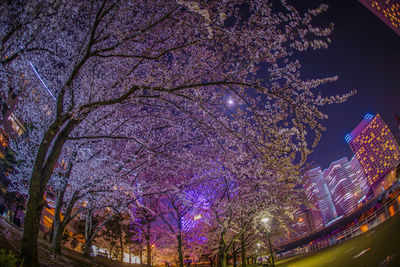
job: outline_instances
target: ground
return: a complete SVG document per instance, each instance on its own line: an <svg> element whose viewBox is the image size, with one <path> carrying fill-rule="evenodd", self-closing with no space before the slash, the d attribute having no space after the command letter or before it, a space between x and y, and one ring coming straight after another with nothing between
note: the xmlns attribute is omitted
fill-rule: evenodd
<svg viewBox="0 0 400 267"><path fill-rule="evenodd" d="M39 259L41 266L46 267L99 267L141 267L137 264L131 264L114 261L109 260L105 258L94 257L89 260L82 257L82 254L74 251L63 248L63 255L55 255L50 253L48 241L39 239L38 243ZM20 249L22 234L22 230L12 225L0 218L0 248L11 252L18 257L20 254Z"/></svg>
<svg viewBox="0 0 400 267"><path fill-rule="evenodd" d="M276 267L315 267L319 266L330 267L362 267L377 266L381 267L400 266L400 213L385 222L361 235L337 245L313 253L289 258L278 261ZM90 260L83 258L80 253L63 249L64 256L56 256L50 253L48 242L44 240L39 240L39 256L42 266L46 267L71 266L91 266L95 267L100 266L121 267L135 266L140 267L138 265L123 263L108 260L104 258L93 258ZM14 255L19 255L21 234L21 230L0 219L0 248L4 248L12 251Z"/></svg>
<svg viewBox="0 0 400 267"><path fill-rule="evenodd" d="M305 255L294 257L279 261L276 266L283 267L311 267L315 266L334 267L362 267L377 266L381 267L386 266L400 266L400 213L389 219L385 222L354 238L337 245L322 250L317 252Z"/></svg>

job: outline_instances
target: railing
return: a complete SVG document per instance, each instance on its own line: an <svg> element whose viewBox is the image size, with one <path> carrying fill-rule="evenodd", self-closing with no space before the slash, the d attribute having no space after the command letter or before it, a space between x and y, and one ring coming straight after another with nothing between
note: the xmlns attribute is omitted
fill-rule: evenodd
<svg viewBox="0 0 400 267"><path fill-rule="evenodd" d="M370 215L365 218L361 221L354 225L340 232L323 239L317 240L319 241L314 241L309 244L305 246L296 248L281 254L280 257L285 257L298 255L306 253L313 251L317 251L324 248L338 244L346 240L350 239L367 231L371 229L385 221L389 218L393 216L400 211L400 194L399 194Z"/></svg>

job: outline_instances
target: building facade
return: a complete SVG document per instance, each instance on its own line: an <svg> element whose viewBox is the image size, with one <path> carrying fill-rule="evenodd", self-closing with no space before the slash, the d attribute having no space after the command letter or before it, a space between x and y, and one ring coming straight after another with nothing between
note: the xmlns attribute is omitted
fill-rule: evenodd
<svg viewBox="0 0 400 267"><path fill-rule="evenodd" d="M374 115L367 114L359 125L349 134L345 138L355 155L365 174L369 186L373 187L378 182L400 162L400 148L394 137L387 126L381 118L379 114Z"/></svg>
<svg viewBox="0 0 400 267"><path fill-rule="evenodd" d="M358 0L366 7L378 17L400 36L400 1L396 0Z"/></svg>
<svg viewBox="0 0 400 267"><path fill-rule="evenodd" d="M319 211L323 220L324 224L327 224L336 218L337 218L337 212L334 205L332 198L327 185L323 177L321 168L317 167L305 173L305 187L304 187L307 198L309 202L313 208ZM317 217L313 219L317 222Z"/></svg>
<svg viewBox="0 0 400 267"><path fill-rule="evenodd" d="M356 194L358 194L362 197L358 200L360 204L363 201L370 191L370 187L368 183L367 178L356 156L354 155L350 161L350 165L353 171L354 175L351 177L353 181L356 186Z"/></svg>
<svg viewBox="0 0 400 267"><path fill-rule="evenodd" d="M354 173L346 156L345 158L332 162L329 168L324 170L323 176L327 184L335 206L338 216L344 216L350 212L357 207L357 200L361 197L361 193L357 191L357 185L353 179L354 177Z"/></svg>

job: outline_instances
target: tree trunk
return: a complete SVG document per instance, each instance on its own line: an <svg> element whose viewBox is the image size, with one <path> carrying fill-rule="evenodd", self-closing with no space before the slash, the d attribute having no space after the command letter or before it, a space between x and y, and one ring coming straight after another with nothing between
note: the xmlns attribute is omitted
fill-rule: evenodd
<svg viewBox="0 0 400 267"><path fill-rule="evenodd" d="M62 235L64 231L65 228L64 228L62 223L54 221L54 231L51 243L51 249L54 253L59 254L61 254L61 249Z"/></svg>
<svg viewBox="0 0 400 267"><path fill-rule="evenodd" d="M177 237L178 245L178 249L179 265L180 267L184 267L183 251L182 248L182 224L181 217L179 213L180 212L177 212L178 218L178 233Z"/></svg>
<svg viewBox="0 0 400 267"><path fill-rule="evenodd" d="M179 265L180 267L184 267L184 261L182 247L182 237L180 233L177 237L178 243L178 249Z"/></svg>
<svg viewBox="0 0 400 267"><path fill-rule="evenodd" d="M91 251L91 247L92 241L90 238L86 238L85 236L84 254L85 259L86 258L90 258Z"/></svg>
<svg viewBox="0 0 400 267"><path fill-rule="evenodd" d="M246 247L245 241L245 237L244 233L241 237L241 255L242 267L246 267L247 266L246 259L246 249L245 251Z"/></svg>
<svg viewBox="0 0 400 267"><path fill-rule="evenodd" d="M227 266L226 257L226 253L222 252L220 252L218 260L218 266L221 267L225 267Z"/></svg>
<svg viewBox="0 0 400 267"><path fill-rule="evenodd" d="M146 243L147 241L147 266L150 267L151 265L151 247L150 240L151 230L151 226L149 222L147 224Z"/></svg>
<svg viewBox="0 0 400 267"><path fill-rule="evenodd" d="M226 257L227 253L225 252L226 248L226 247L225 243L223 239L224 233L221 233L220 240L218 255L218 266L221 267L226 267Z"/></svg>
<svg viewBox="0 0 400 267"><path fill-rule="evenodd" d="M23 267L38 267L39 265L37 251L37 241L39 232L39 228L42 210L44 205L44 193L41 189L40 182L40 173L33 173L29 190L29 197L27 205L27 210L26 215L24 219L24 225L22 242L21 253L23 257Z"/></svg>
<svg viewBox="0 0 400 267"><path fill-rule="evenodd" d="M233 263L233 267L237 267L237 253L235 245L235 242L233 245L233 251L232 255Z"/></svg>
<svg viewBox="0 0 400 267"><path fill-rule="evenodd" d="M61 209L66 188L66 183L61 190L62 191L59 191L57 195L53 222L52 226L51 243L51 249L54 253L59 254L61 254L61 242L62 234L64 229L61 224L60 217Z"/></svg>
<svg viewBox="0 0 400 267"><path fill-rule="evenodd" d="M121 254L121 261L123 261L124 257L123 247L122 236L122 226L120 222L120 237L119 235L120 240Z"/></svg>
<svg viewBox="0 0 400 267"><path fill-rule="evenodd" d="M140 265L144 264L143 263L143 251L141 248L139 251L139 257Z"/></svg>
<svg viewBox="0 0 400 267"><path fill-rule="evenodd" d="M151 265L151 250L150 239L148 238L146 239L147 247L147 266L150 267Z"/></svg>
<svg viewBox="0 0 400 267"><path fill-rule="evenodd" d="M211 256L213 257L209 257L210 265L212 267L214 266L215 262L215 256Z"/></svg>
<svg viewBox="0 0 400 267"><path fill-rule="evenodd" d="M51 125L44 135L38 150L30 181L28 202L24 222L24 228L21 248L21 252L23 259L23 267L35 267L39 266L37 251L37 241L39 232L39 228L42 210L44 205L44 195L46 186L51 176L60 154L63 146L69 134L74 128L78 124L78 120L72 121L68 121L67 125L60 131L59 130L66 120L60 120Z"/></svg>
<svg viewBox="0 0 400 267"><path fill-rule="evenodd" d="M90 256L92 239L91 235L92 231L92 211L89 209L87 213L85 224L85 237L84 252L84 256L85 258L89 258Z"/></svg>
<svg viewBox="0 0 400 267"><path fill-rule="evenodd" d="M129 238L129 263L131 263L131 249L132 251L131 246L131 238Z"/></svg>

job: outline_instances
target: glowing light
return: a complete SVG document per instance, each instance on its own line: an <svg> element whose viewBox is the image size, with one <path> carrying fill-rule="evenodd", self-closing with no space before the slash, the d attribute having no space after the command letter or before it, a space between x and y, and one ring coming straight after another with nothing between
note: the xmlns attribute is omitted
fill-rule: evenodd
<svg viewBox="0 0 400 267"><path fill-rule="evenodd" d="M37 76L50 95L51 95L54 100L56 100L55 96L52 93L42 79L36 69L30 61L29 63Z"/></svg>
<svg viewBox="0 0 400 267"><path fill-rule="evenodd" d="M198 216L197 214L194 218L195 221L199 220L199 218L200 220L202 216L201 215L200 213Z"/></svg>
<svg viewBox="0 0 400 267"><path fill-rule="evenodd" d="M375 116L373 115L368 113L368 115L367 113L364 117L364 119L370 120Z"/></svg>
<svg viewBox="0 0 400 267"><path fill-rule="evenodd" d="M227 102L228 105L230 106L234 105L234 100L231 98L229 98Z"/></svg>
<svg viewBox="0 0 400 267"><path fill-rule="evenodd" d="M261 222L266 223L270 220L268 219L270 218L266 217L262 219L261 218Z"/></svg>
<svg viewBox="0 0 400 267"><path fill-rule="evenodd" d="M303 222L303 218L300 217L299 220L299 222Z"/></svg>
<svg viewBox="0 0 400 267"><path fill-rule="evenodd" d="M345 140L348 144L352 139L352 138L351 134L347 134L345 137Z"/></svg>

